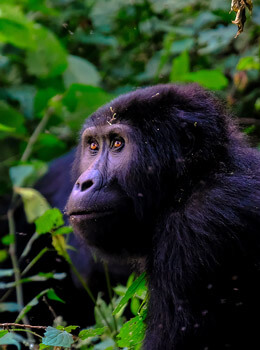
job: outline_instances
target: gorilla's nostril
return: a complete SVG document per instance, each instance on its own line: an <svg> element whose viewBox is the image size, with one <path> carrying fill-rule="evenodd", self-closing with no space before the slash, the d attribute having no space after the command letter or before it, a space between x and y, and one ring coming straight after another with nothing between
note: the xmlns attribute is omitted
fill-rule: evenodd
<svg viewBox="0 0 260 350"><path fill-rule="evenodd" d="M78 190L80 187L80 185L78 181L75 185L75 188Z"/></svg>
<svg viewBox="0 0 260 350"><path fill-rule="evenodd" d="M84 182L83 182L81 187L81 191L84 191L91 187L93 185L93 181L92 180L88 180Z"/></svg>

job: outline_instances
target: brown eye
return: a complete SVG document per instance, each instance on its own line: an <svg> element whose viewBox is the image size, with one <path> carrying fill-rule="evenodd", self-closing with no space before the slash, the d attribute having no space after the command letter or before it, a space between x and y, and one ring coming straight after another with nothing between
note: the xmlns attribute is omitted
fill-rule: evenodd
<svg viewBox="0 0 260 350"><path fill-rule="evenodd" d="M90 149L93 150L97 150L98 149L98 145L97 142L91 142L90 145Z"/></svg>
<svg viewBox="0 0 260 350"><path fill-rule="evenodd" d="M113 146L116 148L118 148L122 146L122 142L123 141L117 140L115 141Z"/></svg>

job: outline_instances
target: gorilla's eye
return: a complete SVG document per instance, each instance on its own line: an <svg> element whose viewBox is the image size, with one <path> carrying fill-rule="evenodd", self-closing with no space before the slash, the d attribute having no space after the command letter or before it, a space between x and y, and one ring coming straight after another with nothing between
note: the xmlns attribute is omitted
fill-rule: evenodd
<svg viewBox="0 0 260 350"><path fill-rule="evenodd" d="M89 146L92 151L97 151L99 146L98 147L98 143L95 141L93 141L89 144L91 145Z"/></svg>
<svg viewBox="0 0 260 350"><path fill-rule="evenodd" d="M112 143L112 148L117 149L119 149L123 147L124 143L123 139L119 138L117 138L113 140Z"/></svg>

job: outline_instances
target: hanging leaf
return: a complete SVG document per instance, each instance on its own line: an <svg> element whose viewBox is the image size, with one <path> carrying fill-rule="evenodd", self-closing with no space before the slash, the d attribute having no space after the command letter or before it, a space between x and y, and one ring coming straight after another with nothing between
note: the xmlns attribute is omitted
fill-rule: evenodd
<svg viewBox="0 0 260 350"><path fill-rule="evenodd" d="M243 32L245 21L246 23L246 9L247 7L251 14L253 8L253 4L252 0L232 0L231 5L231 11L235 11L236 13L236 17L234 21L232 21L232 23L237 25L238 29L237 33L235 37L236 38Z"/></svg>
<svg viewBox="0 0 260 350"><path fill-rule="evenodd" d="M37 191L34 189L30 188L26 188L14 187L14 191L20 195L21 195L24 204L24 208L27 219L28 222L31 223L35 221L38 217L44 214L46 210L50 209L50 207L48 203L44 197Z"/></svg>

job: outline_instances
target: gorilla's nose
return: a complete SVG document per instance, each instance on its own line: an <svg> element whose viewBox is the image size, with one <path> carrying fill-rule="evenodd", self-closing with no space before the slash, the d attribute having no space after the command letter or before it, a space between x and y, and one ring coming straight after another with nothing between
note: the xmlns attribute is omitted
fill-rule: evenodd
<svg viewBox="0 0 260 350"><path fill-rule="evenodd" d="M74 186L74 190L81 192L84 192L90 189L93 191L100 189L102 186L102 176L99 170L90 170L92 171L87 171L81 174L81 175L76 182Z"/></svg>

